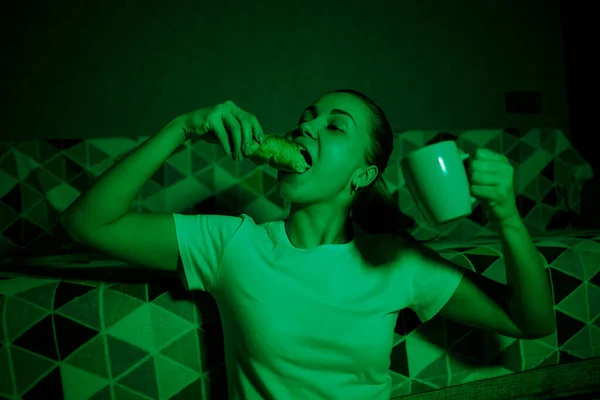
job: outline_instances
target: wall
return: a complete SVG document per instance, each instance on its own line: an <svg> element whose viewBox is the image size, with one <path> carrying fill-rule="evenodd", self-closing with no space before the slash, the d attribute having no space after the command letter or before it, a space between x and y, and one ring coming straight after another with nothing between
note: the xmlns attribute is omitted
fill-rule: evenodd
<svg viewBox="0 0 600 400"><path fill-rule="evenodd" d="M274 2L256 1L208 1L146 2L144 8L133 2L111 0L87 4L20 4L4 17L5 56L9 60L3 76L3 136L14 139L116 136L141 136L153 134L177 114L230 99L258 116L265 130L279 132L295 124L301 110L326 90L350 86L381 101L395 129L449 129L548 126L568 130L568 114L565 95L562 46L557 1L532 0L528 1L508 0L491 4L475 0L423 2L414 1L324 2L315 0ZM512 90L541 90L544 113L537 115L509 115L504 112L504 92Z"/></svg>
<svg viewBox="0 0 600 400"><path fill-rule="evenodd" d="M600 201L600 178L598 174L600 166L600 159L597 155L598 149L597 129L590 127L595 127L596 110L597 102L589 100L596 97L589 90L594 87L592 82L597 81L598 71L598 62L595 58L590 56L590 47L580 45L589 41L594 36L595 22L591 20L595 17L590 4L572 2L560 0L560 10L562 35L564 42L566 86L570 119L569 117L572 144L590 164L595 172L595 176L583 189L581 195L581 220L584 228L593 228L600 227L600 209L596 206Z"/></svg>

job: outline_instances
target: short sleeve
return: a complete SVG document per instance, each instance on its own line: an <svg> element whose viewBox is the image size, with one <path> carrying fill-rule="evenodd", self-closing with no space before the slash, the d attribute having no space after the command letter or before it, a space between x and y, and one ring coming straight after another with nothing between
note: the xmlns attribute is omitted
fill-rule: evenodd
<svg viewBox="0 0 600 400"><path fill-rule="evenodd" d="M191 215L173 214L175 224L178 247L182 265L178 267L178 272L186 290L201 290L210 292L216 283L218 276L220 263L225 247L240 227L243 221L242 217L236 217L220 215Z"/></svg>
<svg viewBox="0 0 600 400"><path fill-rule="evenodd" d="M425 322L437 315L450 299L457 288L464 274L465 269L445 259L433 250L423 247L415 253L415 257L412 261L412 298L410 307L417 315L422 322Z"/></svg>

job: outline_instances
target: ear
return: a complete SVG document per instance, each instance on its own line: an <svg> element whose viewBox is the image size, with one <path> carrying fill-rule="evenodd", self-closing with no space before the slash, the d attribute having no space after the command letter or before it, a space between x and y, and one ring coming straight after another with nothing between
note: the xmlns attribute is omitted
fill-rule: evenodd
<svg viewBox="0 0 600 400"><path fill-rule="evenodd" d="M377 177L379 172L377 166L372 165L372 166L362 168L356 172L356 176L353 180L353 182L358 183L359 188L366 187L370 185Z"/></svg>

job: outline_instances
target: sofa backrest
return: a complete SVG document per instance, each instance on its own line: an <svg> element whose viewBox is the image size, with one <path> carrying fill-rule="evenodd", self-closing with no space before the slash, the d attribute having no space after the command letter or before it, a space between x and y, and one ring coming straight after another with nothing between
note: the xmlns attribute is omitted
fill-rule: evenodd
<svg viewBox="0 0 600 400"><path fill-rule="evenodd" d="M435 130L412 130L396 132L391 160L383 176L402 210L417 221L417 226L411 233L419 240L438 239L466 240L479 236L491 234L479 206L475 206L472 215L444 226L433 227L425 222L407 190L398 162L413 150L441 140L455 140L463 151L471 153L477 148L484 147L506 155L515 169L515 186L520 212L532 235L555 229L577 228L581 187L592 175L590 166L572 147L561 130L532 128L526 131L504 129L470 130L441 133ZM39 140L0 142L0 156L3 179L0 188L0 255L24 254L38 256L72 252L73 245L57 227L58 214L72 203L78 195L117 160L136 148L146 137L133 138L108 138L77 140ZM266 166L257 166L249 161L236 163L226 158L219 147L201 142L189 141L180 147L143 188L132 207L134 212L170 212L238 215L245 212L259 222L281 218L286 206L276 191L276 170Z"/></svg>

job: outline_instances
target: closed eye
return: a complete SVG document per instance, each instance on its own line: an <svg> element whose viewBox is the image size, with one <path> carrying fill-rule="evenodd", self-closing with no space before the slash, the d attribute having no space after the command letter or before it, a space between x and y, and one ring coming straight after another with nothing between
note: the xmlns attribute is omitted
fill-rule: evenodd
<svg viewBox="0 0 600 400"><path fill-rule="evenodd" d="M328 127L328 129L336 130L342 132L344 131L336 125L334 124L330 124ZM301 120L298 122L298 126L307 121L303 120Z"/></svg>

